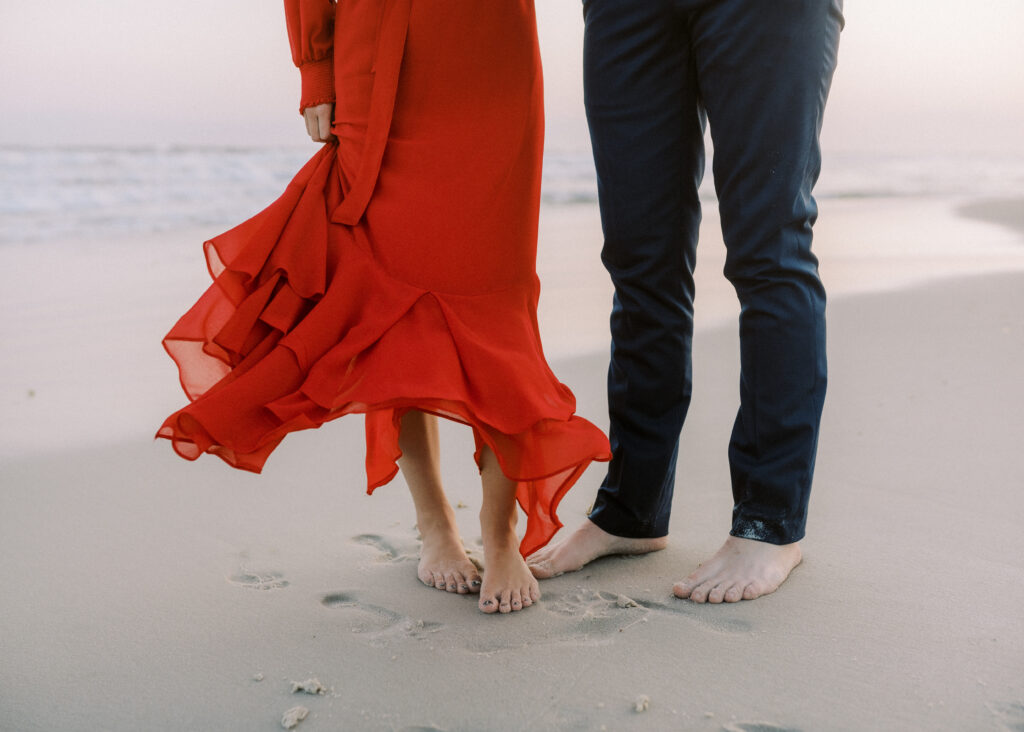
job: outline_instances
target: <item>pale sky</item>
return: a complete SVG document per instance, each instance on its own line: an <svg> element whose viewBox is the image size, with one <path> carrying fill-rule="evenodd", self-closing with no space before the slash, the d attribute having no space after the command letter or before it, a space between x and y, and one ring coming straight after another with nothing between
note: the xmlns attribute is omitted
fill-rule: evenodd
<svg viewBox="0 0 1024 732"><path fill-rule="evenodd" d="M137 0L0 0L0 144L301 144L304 132L297 112L298 76L289 59L281 0L180 0L170 5L155 5ZM827 151L1024 151L1024 53L1019 31L1024 25L1024 0L863 0L846 2L847 21L823 141ZM536 0L545 66L550 145L571 146L586 136L580 85L581 14L579 0Z"/></svg>

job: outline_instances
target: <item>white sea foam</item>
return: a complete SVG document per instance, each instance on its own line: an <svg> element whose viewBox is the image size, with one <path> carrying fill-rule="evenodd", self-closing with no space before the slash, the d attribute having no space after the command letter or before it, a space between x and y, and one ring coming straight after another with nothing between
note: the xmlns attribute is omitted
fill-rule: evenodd
<svg viewBox="0 0 1024 732"><path fill-rule="evenodd" d="M164 147L82 147L56 148L0 147L0 244L42 241L77 240L202 228L213 236L254 214L275 199L314 150L313 146L248 148ZM828 156L816 193L820 198L934 196L979 196L1024 194L1024 157L949 155L910 156L839 154ZM551 207L592 204L598 200L594 169L588 150L573 151L549 150L544 163L543 202ZM715 200L710 171L701 189L702 199Z"/></svg>

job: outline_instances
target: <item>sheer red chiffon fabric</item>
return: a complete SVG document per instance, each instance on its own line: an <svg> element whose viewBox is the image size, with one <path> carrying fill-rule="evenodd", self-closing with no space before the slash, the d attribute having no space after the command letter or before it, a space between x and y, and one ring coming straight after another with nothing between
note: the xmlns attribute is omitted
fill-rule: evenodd
<svg viewBox="0 0 1024 732"><path fill-rule="evenodd" d="M337 96L334 143L323 146L290 183L281 197L258 215L204 244L213 284L163 339L191 403L168 418L159 431L185 459L213 453L235 467L258 472L285 435L352 413L365 413L368 490L389 482L397 471L400 417L410 409L429 412L470 425L478 445L492 448L505 474L517 483L517 499L529 518L520 550L526 555L546 543L560 526L556 505L591 462L610 458L607 439L594 425L575 415L575 397L550 371L541 348L536 318L539 285L534 271L542 142L542 90L531 2L480 3L476 0L348 0L338 5L332 64Z"/></svg>

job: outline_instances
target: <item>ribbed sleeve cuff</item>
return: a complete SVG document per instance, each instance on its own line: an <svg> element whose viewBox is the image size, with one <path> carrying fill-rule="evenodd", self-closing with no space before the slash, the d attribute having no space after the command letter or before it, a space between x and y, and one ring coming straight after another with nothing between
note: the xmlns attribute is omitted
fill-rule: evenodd
<svg viewBox="0 0 1024 732"><path fill-rule="evenodd" d="M300 115L305 108L335 101L335 94L333 72L333 58L329 55L327 58L302 64L299 68L301 76L301 86Z"/></svg>

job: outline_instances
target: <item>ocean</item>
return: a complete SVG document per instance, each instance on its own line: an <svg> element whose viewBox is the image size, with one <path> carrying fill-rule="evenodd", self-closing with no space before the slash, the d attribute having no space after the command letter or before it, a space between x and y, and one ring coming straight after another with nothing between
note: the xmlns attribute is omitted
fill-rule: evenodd
<svg viewBox="0 0 1024 732"><path fill-rule="evenodd" d="M0 245L49 241L86 240L148 234L178 230L208 230L211 237L249 217L274 200L314 150L313 145L281 147L212 147L184 146L108 147L0 147ZM827 155L815 196L822 198L965 197L1001 197L1024 194L1024 156L937 154L910 156L844 153ZM565 207L596 204L597 196L594 167L588 150L548 150L545 159L542 199L544 206ZM701 193L703 200L714 202L710 160Z"/></svg>

